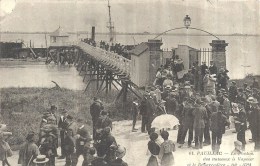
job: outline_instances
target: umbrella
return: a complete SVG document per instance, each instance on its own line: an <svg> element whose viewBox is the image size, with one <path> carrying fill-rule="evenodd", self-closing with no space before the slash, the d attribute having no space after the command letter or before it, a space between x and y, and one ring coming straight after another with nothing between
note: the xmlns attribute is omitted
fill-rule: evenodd
<svg viewBox="0 0 260 166"><path fill-rule="evenodd" d="M179 124L179 120L173 115L169 114L165 114L158 116L153 120L152 124L152 128L156 128L160 129L167 128L172 128L177 125Z"/></svg>

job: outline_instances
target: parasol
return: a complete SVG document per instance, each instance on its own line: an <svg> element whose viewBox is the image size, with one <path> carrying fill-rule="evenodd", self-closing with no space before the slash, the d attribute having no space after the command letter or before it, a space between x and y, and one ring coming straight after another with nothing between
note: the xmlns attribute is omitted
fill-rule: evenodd
<svg viewBox="0 0 260 166"><path fill-rule="evenodd" d="M152 124L152 128L156 128L160 129L167 128L172 128L177 125L179 124L179 120L173 115L169 114L165 114L158 116L153 120Z"/></svg>

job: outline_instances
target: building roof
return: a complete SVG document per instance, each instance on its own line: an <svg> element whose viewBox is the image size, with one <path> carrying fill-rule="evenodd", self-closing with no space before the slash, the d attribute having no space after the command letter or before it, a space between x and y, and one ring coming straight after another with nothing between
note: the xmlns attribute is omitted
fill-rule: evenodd
<svg viewBox="0 0 260 166"><path fill-rule="evenodd" d="M130 54L133 55L139 56L140 55L144 52L149 48L146 42L141 42L143 43L138 44L135 48L129 51Z"/></svg>
<svg viewBox="0 0 260 166"><path fill-rule="evenodd" d="M50 36L55 36L58 37L56 36L61 37L68 37L69 35L65 32L63 28L59 27L59 28L50 34Z"/></svg>

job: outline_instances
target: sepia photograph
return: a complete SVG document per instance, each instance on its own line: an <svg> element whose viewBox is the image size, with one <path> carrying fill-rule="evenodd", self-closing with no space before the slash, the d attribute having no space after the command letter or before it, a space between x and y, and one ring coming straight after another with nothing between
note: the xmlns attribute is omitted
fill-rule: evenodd
<svg viewBox="0 0 260 166"><path fill-rule="evenodd" d="M260 0L0 0L0 165L5 166L260 166L260 39Z"/></svg>

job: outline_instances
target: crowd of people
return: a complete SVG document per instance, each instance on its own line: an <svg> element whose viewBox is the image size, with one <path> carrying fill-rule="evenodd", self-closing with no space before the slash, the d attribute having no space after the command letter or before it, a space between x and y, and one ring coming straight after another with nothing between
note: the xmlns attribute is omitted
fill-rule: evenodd
<svg viewBox="0 0 260 166"><path fill-rule="evenodd" d="M260 151L260 108L259 104L260 96L260 91L258 81L253 77L253 82L250 86L246 83L241 87L237 87L236 82L232 81L230 87L229 84L228 70L223 68L217 69L212 61L209 67L203 62L200 67L196 61L192 68L184 77L180 79L171 65L160 68L157 73L154 85L147 88L144 94L144 98L140 101L135 98L132 105L133 121L132 131L136 132L135 124L138 114L142 115L141 132L146 132L150 135L151 141L155 144L154 134L155 129L150 126L156 117L166 113L171 114L177 117L179 121L177 138L178 147L183 149L186 136L188 131L188 148L202 149L205 146L211 145L213 152L219 152L223 134L225 133L226 129L230 129L230 125L234 125L234 131L237 135L237 140L234 140L236 148L232 154L242 153L245 149L246 141L254 142L256 151ZM161 145L157 143L153 149L149 149L152 154L151 160L160 157L158 150ZM245 131L249 128L252 134L252 139L248 140L245 139ZM152 144L149 142L148 147ZM191 145L194 141L195 145Z"/></svg>
<svg viewBox="0 0 260 166"><path fill-rule="evenodd" d="M127 47L124 47L126 46L119 44L121 43L116 43L114 44L113 42L111 46L107 43L106 42L101 40L100 43L100 48L107 50L105 51L110 51L118 54L119 55L120 55L128 59L130 59L130 56L128 52Z"/></svg>
<svg viewBox="0 0 260 166"><path fill-rule="evenodd" d="M83 156L82 166L127 166L128 164L122 160L126 153L126 148L118 144L117 143L115 137L111 134L112 126L112 122L109 116L109 112L105 110L100 99L94 97L94 101L90 108L90 113L92 117L93 125L93 138L90 133L89 125L85 119L80 117L76 120L67 110L61 108L61 116L57 118L57 107L53 104L42 116L39 133L29 132L26 138L26 141L20 149L18 163L23 166L31 166L38 165L55 166L56 160L60 160L65 159L65 166L77 166L79 156ZM8 132L4 132L0 129L0 154L3 165L11 166L7 160L12 154L11 148L5 140L7 135L12 135ZM60 145L61 150L61 154L59 157L57 150ZM6 147L3 150L2 147Z"/></svg>
<svg viewBox="0 0 260 166"><path fill-rule="evenodd" d="M62 65L66 64L66 63L70 65L71 64L73 64L76 60L77 54L77 50L74 48L62 48L58 49L53 49L49 50L49 52L46 60L46 64L50 64L52 61L56 64L60 64Z"/></svg>

